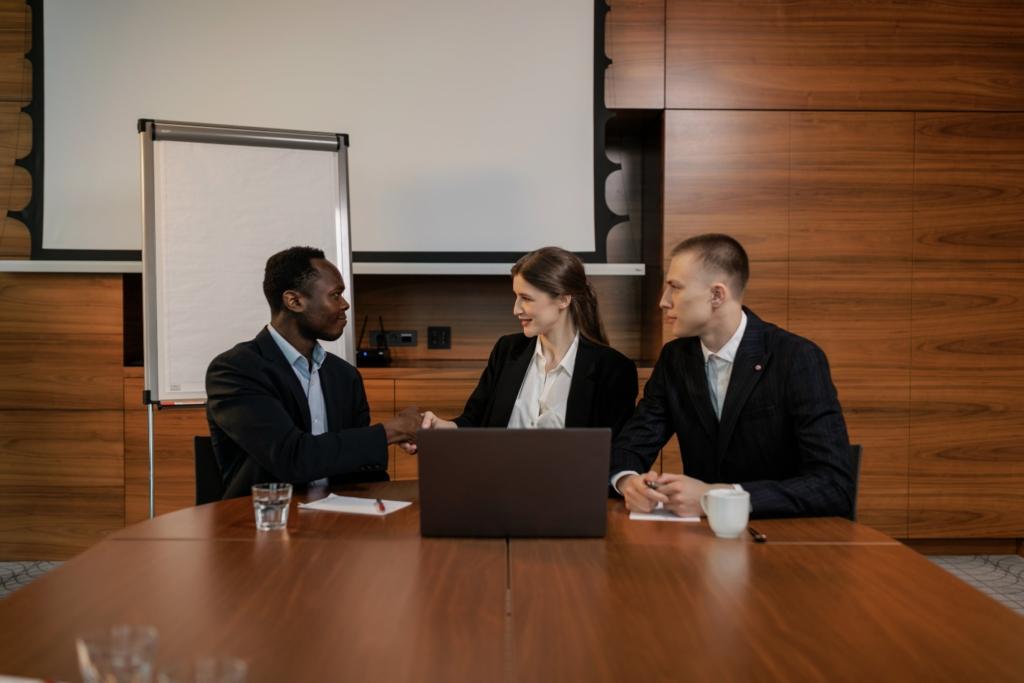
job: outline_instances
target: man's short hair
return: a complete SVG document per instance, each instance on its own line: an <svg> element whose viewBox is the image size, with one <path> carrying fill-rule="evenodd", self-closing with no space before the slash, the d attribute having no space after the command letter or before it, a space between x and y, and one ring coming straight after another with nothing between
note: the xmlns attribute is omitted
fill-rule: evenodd
<svg viewBox="0 0 1024 683"><path fill-rule="evenodd" d="M263 291L273 314L279 312L283 307L283 293L288 290L293 290L308 294L308 286L320 276L311 263L311 259L325 259L324 252L320 249L310 247L296 246L274 254L267 260L263 285Z"/></svg>
<svg viewBox="0 0 1024 683"><path fill-rule="evenodd" d="M738 241L726 234L710 233L691 237L677 244L671 251L671 258L685 251L693 251L697 253L701 266L711 273L723 276L730 281L733 294L741 298L749 278L749 262L747 254Z"/></svg>

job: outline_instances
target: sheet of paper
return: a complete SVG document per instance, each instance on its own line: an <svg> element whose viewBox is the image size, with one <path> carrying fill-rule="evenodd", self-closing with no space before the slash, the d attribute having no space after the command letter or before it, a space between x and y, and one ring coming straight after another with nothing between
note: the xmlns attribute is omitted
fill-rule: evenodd
<svg viewBox="0 0 1024 683"><path fill-rule="evenodd" d="M332 493L326 498L310 503L299 503L298 508L335 512L382 516L404 508L410 506L412 502L407 502L387 500L382 500L385 507L385 512L380 512L377 507L375 499L340 496Z"/></svg>
<svg viewBox="0 0 1024 683"><path fill-rule="evenodd" d="M643 513L634 511L630 512L630 520L655 521L682 522L700 522L700 517L680 517L665 509L660 507L649 513Z"/></svg>

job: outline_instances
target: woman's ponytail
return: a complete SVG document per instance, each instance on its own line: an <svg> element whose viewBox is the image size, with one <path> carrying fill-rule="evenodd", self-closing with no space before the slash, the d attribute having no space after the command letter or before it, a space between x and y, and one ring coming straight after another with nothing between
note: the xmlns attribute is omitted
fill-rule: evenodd
<svg viewBox="0 0 1024 683"><path fill-rule="evenodd" d="M527 282L554 297L565 295L571 296L570 312L574 325L581 336L590 341L606 346L608 342L600 314L596 294L593 288L587 281L583 263L575 254L557 247L544 247L523 256L513 267L511 271L512 276L521 275Z"/></svg>

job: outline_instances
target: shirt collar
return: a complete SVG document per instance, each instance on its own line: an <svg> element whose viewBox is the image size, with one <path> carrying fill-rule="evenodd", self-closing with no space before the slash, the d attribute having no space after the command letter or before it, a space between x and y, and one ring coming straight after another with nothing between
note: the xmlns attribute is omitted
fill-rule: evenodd
<svg viewBox="0 0 1024 683"><path fill-rule="evenodd" d="M711 355L715 355L717 357L732 364L734 360L747 325L747 317L745 312L741 311L741 321L736 331L727 343L716 353L711 352L701 341L701 347L705 363L707 363Z"/></svg>
<svg viewBox="0 0 1024 683"><path fill-rule="evenodd" d="M567 373L570 378L572 377L577 353L580 335L577 332L571 345L555 369L561 368ZM542 367L546 364L546 360L543 354L542 346L539 337L538 337L534 352L535 358L540 360Z"/></svg>
<svg viewBox="0 0 1024 683"><path fill-rule="evenodd" d="M298 351L274 328L272 324L268 324L267 328L276 343L286 358L289 364L293 366L300 365L302 369L309 369L308 363L305 357ZM325 359L326 353L319 342L315 342L312 352L313 366L314 371L319 370Z"/></svg>

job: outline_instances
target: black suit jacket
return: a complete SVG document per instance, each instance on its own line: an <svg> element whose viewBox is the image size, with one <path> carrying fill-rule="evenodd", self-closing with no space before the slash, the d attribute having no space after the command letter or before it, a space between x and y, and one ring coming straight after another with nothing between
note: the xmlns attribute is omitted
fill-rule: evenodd
<svg viewBox="0 0 1024 683"><path fill-rule="evenodd" d="M225 499L249 495L252 484L268 482L303 484L329 476L331 484L358 481L387 480L388 448L384 425L369 426L369 409L361 377L356 369L330 352L319 370L327 417L326 433L315 436L311 434L311 420L308 402L298 378L268 330L264 328L252 341L245 342L218 356L209 366L206 378L207 414L214 450L226 487Z"/></svg>
<svg viewBox="0 0 1024 683"><path fill-rule="evenodd" d="M615 349L589 341L580 336L566 408L565 424L566 428L609 427L617 435L633 413L638 390L637 371L634 363ZM486 368L465 407L463 414L453 421L461 427L507 427L527 371L534 356L537 340L521 334L512 334L500 338L493 349Z"/></svg>
<svg viewBox="0 0 1024 683"><path fill-rule="evenodd" d="M712 407L699 337L678 339L665 345L634 416L613 445L612 472L647 472L673 433L678 437L685 474L708 483L737 483L750 493L754 517L851 516L855 488L847 430L825 354L813 343L761 320L747 309L748 323L736 356L720 422Z"/></svg>

